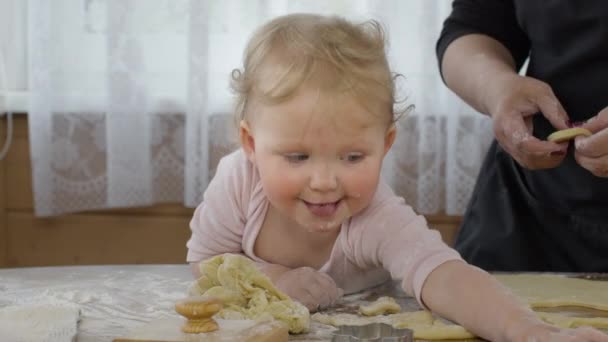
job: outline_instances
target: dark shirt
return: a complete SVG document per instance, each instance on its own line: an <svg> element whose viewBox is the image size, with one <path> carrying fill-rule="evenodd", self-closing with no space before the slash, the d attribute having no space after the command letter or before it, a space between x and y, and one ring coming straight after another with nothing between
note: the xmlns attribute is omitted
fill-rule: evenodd
<svg viewBox="0 0 608 342"><path fill-rule="evenodd" d="M570 0L457 0L453 2L453 11L446 21L437 45L437 54L440 62L447 47L454 39L470 33L486 34L501 42L511 53L519 69L529 57L529 63L526 74L549 84L566 111L572 122L582 121L594 116L602 109L608 106L608 2L604 0L588 1ZM523 186L541 203L557 210L587 217L608 217L608 178L598 178L576 163L571 149L564 161L558 168L533 171L514 165L513 172L520 172ZM555 130L541 114L534 117L534 136L544 139ZM480 178L488 170L481 169Z"/></svg>

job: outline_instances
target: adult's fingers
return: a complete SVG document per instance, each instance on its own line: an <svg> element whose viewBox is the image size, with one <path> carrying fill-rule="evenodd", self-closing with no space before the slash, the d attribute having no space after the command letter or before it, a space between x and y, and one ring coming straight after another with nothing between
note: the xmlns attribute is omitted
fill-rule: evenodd
<svg viewBox="0 0 608 342"><path fill-rule="evenodd" d="M536 102L543 116L558 130L567 129L569 120L568 116L566 112L551 90L552 89L548 89L549 93L541 96L536 99Z"/></svg>
<svg viewBox="0 0 608 342"><path fill-rule="evenodd" d="M608 106L596 116L585 123L583 127L594 133L588 137L579 136L575 138L575 159L580 165L596 176L601 177L608 177Z"/></svg>
<svg viewBox="0 0 608 342"><path fill-rule="evenodd" d="M593 133L596 133L606 129L608 129L608 106L599 112L599 113L582 124L580 127L587 129Z"/></svg>
<svg viewBox="0 0 608 342"><path fill-rule="evenodd" d="M554 142L544 141L538 139L531 134L531 127L527 124L531 123L531 118L524 119L520 116L513 115L506 116L501 120L496 120L494 124L494 128L497 139L503 148L521 165L529 169L538 169L554 167L560 164L565 156L567 149L567 144L558 144Z"/></svg>
<svg viewBox="0 0 608 342"><path fill-rule="evenodd" d="M587 157L578 153L575 153L575 159L579 165L586 169L596 176L601 177L608 177L608 155L602 156L603 157L593 158Z"/></svg>
<svg viewBox="0 0 608 342"><path fill-rule="evenodd" d="M608 155L608 128L606 128L588 137L581 136L575 137L575 143L576 153L586 157L593 158L599 158Z"/></svg>

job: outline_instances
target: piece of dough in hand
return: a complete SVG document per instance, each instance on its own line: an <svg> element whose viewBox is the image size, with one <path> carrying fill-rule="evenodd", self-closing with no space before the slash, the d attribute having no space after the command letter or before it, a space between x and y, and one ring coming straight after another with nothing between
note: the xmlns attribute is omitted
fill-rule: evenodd
<svg viewBox="0 0 608 342"><path fill-rule="evenodd" d="M557 131L549 135L547 139L549 141L558 143L570 140L580 135L589 136L593 134L590 131L584 128L579 127L576 127Z"/></svg>

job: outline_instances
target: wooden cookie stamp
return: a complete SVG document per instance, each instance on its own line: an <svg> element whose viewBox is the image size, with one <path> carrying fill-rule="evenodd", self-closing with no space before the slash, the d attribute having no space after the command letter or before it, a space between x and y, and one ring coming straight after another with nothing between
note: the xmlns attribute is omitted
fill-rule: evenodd
<svg viewBox="0 0 608 342"><path fill-rule="evenodd" d="M221 310L223 306L222 302L218 298L202 297L191 297L178 302L175 305L175 311L187 319L186 323L181 328L181 330L186 333L204 333L218 330L219 327L216 321L210 318L215 314Z"/></svg>

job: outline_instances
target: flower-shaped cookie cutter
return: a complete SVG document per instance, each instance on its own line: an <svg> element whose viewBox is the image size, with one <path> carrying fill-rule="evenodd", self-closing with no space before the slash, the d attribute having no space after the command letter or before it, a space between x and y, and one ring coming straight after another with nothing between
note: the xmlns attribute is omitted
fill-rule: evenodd
<svg viewBox="0 0 608 342"><path fill-rule="evenodd" d="M337 328L339 329L333 332L332 342L413 342L413 331L410 329L400 329L394 328L390 325L383 323L372 323L365 325L358 326L350 325L344 325Z"/></svg>

